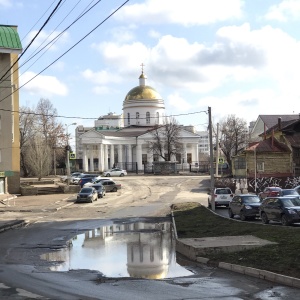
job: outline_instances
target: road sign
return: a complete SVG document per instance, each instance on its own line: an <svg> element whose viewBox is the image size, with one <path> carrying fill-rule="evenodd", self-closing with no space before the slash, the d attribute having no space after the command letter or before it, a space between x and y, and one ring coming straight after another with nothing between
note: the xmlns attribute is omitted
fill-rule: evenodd
<svg viewBox="0 0 300 300"><path fill-rule="evenodd" d="M76 159L76 154L74 152L70 152L69 155L69 159Z"/></svg>
<svg viewBox="0 0 300 300"><path fill-rule="evenodd" d="M219 158L219 159L218 163L221 164L225 163L224 162L224 158Z"/></svg>

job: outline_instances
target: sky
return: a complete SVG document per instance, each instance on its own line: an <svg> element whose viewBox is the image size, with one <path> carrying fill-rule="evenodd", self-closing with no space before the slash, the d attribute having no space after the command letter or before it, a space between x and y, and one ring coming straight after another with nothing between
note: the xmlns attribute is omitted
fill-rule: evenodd
<svg viewBox="0 0 300 300"><path fill-rule="evenodd" d="M79 125L94 126L94 120L110 112L121 114L125 95L137 85L143 63L147 84L156 89L164 100L167 115L175 117L180 124L195 126L198 131L208 129L208 107L211 107L213 123L221 122L230 114L248 122L255 121L260 114L300 114L300 0L294 0L135 0L104 0L100 1L80 0L64 0L45 26L40 30L59 2L51 0L0 0L0 23L6 25L17 25L24 52L19 62L20 88L20 105L34 107L40 99L49 99L57 111L60 121L66 126L75 122ZM40 31L33 43L32 38ZM69 126L69 132L76 129Z"/></svg>

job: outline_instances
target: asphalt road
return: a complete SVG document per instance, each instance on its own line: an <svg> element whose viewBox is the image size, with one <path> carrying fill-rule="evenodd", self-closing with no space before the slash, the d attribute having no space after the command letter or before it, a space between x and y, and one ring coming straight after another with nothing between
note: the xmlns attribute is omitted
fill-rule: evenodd
<svg viewBox="0 0 300 300"><path fill-rule="evenodd" d="M207 206L207 190L209 182L209 177L191 176L129 176L117 179L122 185L122 189L116 193L107 193L104 199L100 199L93 203L74 203L75 195L70 196L70 205L60 210L41 210L22 211L13 213L14 217L25 217L33 222L30 226L5 232L0 234L0 299L132 299L163 299L231 299L299 299L299 290L274 284L266 281L199 264L192 263L182 257L179 262L188 266L195 274L190 276L159 280L147 280L135 278L103 278L99 272L84 269L61 272L49 271L54 262L42 260L41 256L47 254L50 258L52 253L66 247L68 241L79 233L83 233L104 225L112 219L116 219L165 216L170 211L170 204L185 202L198 202Z"/></svg>

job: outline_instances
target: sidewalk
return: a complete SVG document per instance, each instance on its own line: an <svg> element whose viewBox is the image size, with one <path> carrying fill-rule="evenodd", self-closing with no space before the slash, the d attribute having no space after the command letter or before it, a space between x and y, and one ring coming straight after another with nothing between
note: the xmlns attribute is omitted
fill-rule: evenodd
<svg viewBox="0 0 300 300"><path fill-rule="evenodd" d="M27 213L25 214L31 213L35 214L37 213L41 213L45 211L56 211L62 208L73 204L75 199L75 194L59 194L41 195L23 196L19 196L7 194L2 194L0 197L0 232L19 227L25 226L35 217L25 218L23 213Z"/></svg>

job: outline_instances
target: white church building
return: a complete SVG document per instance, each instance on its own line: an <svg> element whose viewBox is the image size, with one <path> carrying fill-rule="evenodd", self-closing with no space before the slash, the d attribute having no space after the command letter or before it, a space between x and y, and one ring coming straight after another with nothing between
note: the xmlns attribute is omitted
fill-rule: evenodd
<svg viewBox="0 0 300 300"><path fill-rule="evenodd" d="M139 78L139 85L131 89L127 94L123 102L123 113L119 115L112 113L102 116L95 120L94 127L85 127L81 125L77 126L75 135L76 141L76 147L77 169L83 170L83 172L102 172L115 166L127 169L127 171L143 171L146 165L151 165L155 161L160 161L164 159L149 151L149 142L154 140L151 132L156 125L163 125L166 119L165 106L164 101L158 92L150 86L146 85L146 77L143 72ZM180 140L182 144L182 152L170 160L182 165L186 165L198 162L199 143L200 137L195 131L193 126L181 126L180 131Z"/></svg>

